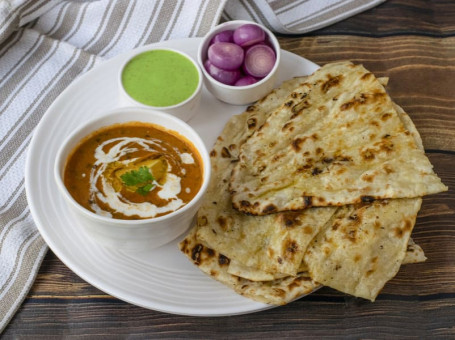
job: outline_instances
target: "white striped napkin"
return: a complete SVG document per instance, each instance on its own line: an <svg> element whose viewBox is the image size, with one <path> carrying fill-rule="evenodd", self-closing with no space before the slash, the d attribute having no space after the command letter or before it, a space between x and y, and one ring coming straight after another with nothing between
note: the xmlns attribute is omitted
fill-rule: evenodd
<svg viewBox="0 0 455 340"><path fill-rule="evenodd" d="M378 4L384 0L305 0L295 1L273 0L232 0L226 3L226 0L118 0L74 1L56 0L0 0L0 237L0 333L19 307L31 287L47 249L46 245L36 229L27 204L24 186L24 168L27 148L34 128L55 98L79 75L91 69L102 60L142 45L170 39L201 36L218 23L224 9L223 19L245 19L260 22L281 33L302 33L325 26Z"/></svg>
<svg viewBox="0 0 455 340"><path fill-rule="evenodd" d="M325 27L378 5L387 0L296 0L292 1L286 0L231 0L226 3L222 17L223 20L231 20L240 19L253 21L269 27L272 31L284 34L301 34L316 30L320 28Z"/></svg>

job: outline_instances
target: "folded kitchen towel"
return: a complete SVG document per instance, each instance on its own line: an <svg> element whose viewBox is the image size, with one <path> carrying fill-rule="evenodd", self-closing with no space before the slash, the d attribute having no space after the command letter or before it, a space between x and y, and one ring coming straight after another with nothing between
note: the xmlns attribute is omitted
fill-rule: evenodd
<svg viewBox="0 0 455 340"><path fill-rule="evenodd" d="M376 5L384 0L308 0L304 1L252 0L190 0L89 0L1 0L0 5L0 235L0 334L20 306L31 287L47 250L47 246L39 234L28 207L24 185L24 169L27 150L34 128L53 101L73 80L102 61L118 54L150 43L179 38L202 36L221 20L245 19L262 23L277 32L289 34L304 33L333 23Z"/></svg>

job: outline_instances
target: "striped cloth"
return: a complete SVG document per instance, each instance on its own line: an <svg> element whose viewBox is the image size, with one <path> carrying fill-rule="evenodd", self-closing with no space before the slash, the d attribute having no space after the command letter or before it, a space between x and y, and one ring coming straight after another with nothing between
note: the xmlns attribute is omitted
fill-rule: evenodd
<svg viewBox="0 0 455 340"><path fill-rule="evenodd" d="M231 0L226 3L222 17L223 21L240 19L253 21L269 27L272 31L284 34L301 34L313 31L330 25L378 5L387 0L296 0L292 1L286 0Z"/></svg>
<svg viewBox="0 0 455 340"><path fill-rule="evenodd" d="M384 0L307 0L295 1L273 0L232 0L228 2L224 0L116 0L69 1L59 0L0 0L0 220L0 333L21 304L33 283L47 248L35 226L28 207L24 187L24 168L27 148L34 128L55 98L79 75L90 70L99 62L125 51L150 43L177 38L202 36L222 19L245 19L260 22L279 33L302 33L325 26L378 4Z"/></svg>

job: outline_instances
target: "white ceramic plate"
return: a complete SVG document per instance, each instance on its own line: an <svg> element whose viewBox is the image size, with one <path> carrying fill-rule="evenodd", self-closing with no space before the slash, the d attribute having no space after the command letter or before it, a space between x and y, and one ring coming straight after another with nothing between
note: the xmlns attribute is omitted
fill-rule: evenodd
<svg viewBox="0 0 455 340"><path fill-rule="evenodd" d="M120 64L135 52L131 51L104 62L80 77L69 86L50 107L35 130L28 154L26 168L26 186L27 196L32 215L42 236L54 253L74 272L89 283L103 291L124 301L150 309L176 314L202 316L218 316L248 313L270 308L270 306L256 302L238 295L226 287L201 273L178 249L176 240L160 248L140 253L129 253L105 249L92 241L83 231L77 217L73 216L58 192L53 176L53 165L59 145L70 132L84 122L117 105L117 74ZM189 123L201 136L209 150L231 115L243 112L245 107L229 105L216 100L204 87L200 112ZM292 77L309 74L319 68L316 64L289 52L283 51L278 77L279 82ZM151 46L168 47L178 49L195 58L201 38L168 41L139 48L144 50Z"/></svg>

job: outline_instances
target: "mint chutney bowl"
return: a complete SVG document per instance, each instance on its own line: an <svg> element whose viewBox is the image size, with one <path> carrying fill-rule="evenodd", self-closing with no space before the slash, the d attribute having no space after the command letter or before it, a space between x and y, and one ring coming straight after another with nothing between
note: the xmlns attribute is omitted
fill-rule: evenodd
<svg viewBox="0 0 455 340"><path fill-rule="evenodd" d="M202 90L203 75L196 61L186 54L175 49L165 48L153 48L147 50L143 50L133 55L122 64L118 77L120 93L119 100L120 106L133 106L150 108L170 114L185 121L189 120L198 112Z"/></svg>

